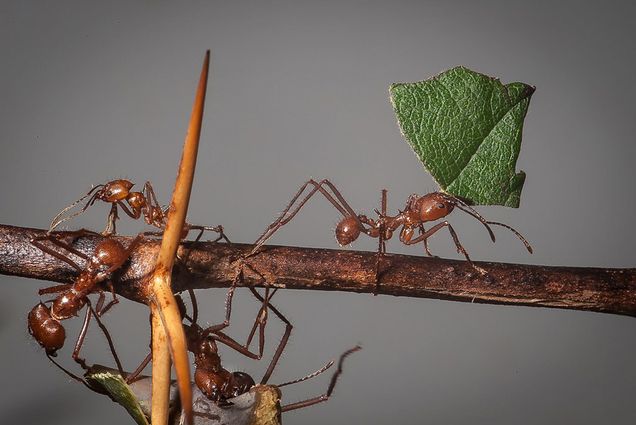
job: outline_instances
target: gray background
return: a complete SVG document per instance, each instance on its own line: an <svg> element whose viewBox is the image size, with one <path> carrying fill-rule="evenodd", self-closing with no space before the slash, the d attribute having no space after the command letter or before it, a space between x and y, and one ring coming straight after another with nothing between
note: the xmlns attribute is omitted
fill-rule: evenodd
<svg viewBox="0 0 636 425"><path fill-rule="evenodd" d="M433 191L436 187L400 135L388 98L388 84L398 81L419 81L459 63L509 82L517 80L537 85L527 119L518 167L528 173L520 209L481 207L486 217L515 226L531 240L536 253L531 257L511 234L500 230L494 246L477 222L460 215L450 217L474 259L557 265L634 267L634 124L636 116L634 74L635 7L626 3L442 2L189 2L178 5L143 2L2 2L0 6L0 164L1 222L45 228L54 214L94 184L120 177L152 181L163 203L169 198L204 49L212 49L213 66L190 216L191 223L223 224L234 241L252 242L307 177L332 178L355 208L372 214L382 188L388 188L390 208L399 209L409 193ZM634 424L636 383L636 322L631 318L573 311L489 306L349 294L287 291L275 299L296 326L273 383L304 375L358 342L365 349L349 359L334 396L328 403L285 415L285 423L565 424ZM26 330L26 313L39 300L36 291L46 283L2 276L0 306L0 375L4 382L0 407L2 423L93 424L131 423L122 409L72 382L50 364ZM323 199L316 199L272 241L281 244L337 248L332 232L339 215ZM106 317L126 366L132 367L147 353L147 313L143 307L125 301ZM241 336L256 310L256 302L240 292L233 330ZM291 402L323 391L328 376L285 390L284 399ZM222 289L202 294L206 321L217 322L222 316ZM252 362L224 350L225 365L261 376L266 362ZM102 228L108 207L100 204L72 225ZM100 334L90 334L87 352L90 360L109 362ZM442 233L430 242L439 256L457 258L448 236ZM420 254L394 241L388 245L392 252ZM141 225L122 219L121 231L135 233ZM353 248L373 251L375 240L360 240ZM270 326L270 349L283 327ZM67 329L72 336L78 325L68 320ZM70 364L68 351L61 356Z"/></svg>

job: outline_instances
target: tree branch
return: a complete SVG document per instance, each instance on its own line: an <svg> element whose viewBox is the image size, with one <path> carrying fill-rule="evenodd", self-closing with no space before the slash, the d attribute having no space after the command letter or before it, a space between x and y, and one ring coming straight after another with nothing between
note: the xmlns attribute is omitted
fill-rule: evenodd
<svg viewBox="0 0 636 425"><path fill-rule="evenodd" d="M572 309L636 316L636 269L613 269L541 266L497 263L477 263L488 271L487 277L477 273L464 261L387 254L383 261L381 283L378 294L496 304L520 305ZM252 272L246 266L244 285L263 286L267 284L278 287L292 289L332 290L365 293L373 293L375 289L375 253L265 245L261 251L246 261L257 273ZM179 249L177 262L173 271L173 290L178 291L218 287L229 287L234 277L236 261L253 247L243 244L185 243ZM70 266L42 252L29 242L31 238L45 234L43 230L0 225L0 273L63 283L71 281L76 273ZM125 268L117 275L114 284L119 295L146 304L145 291L159 247L159 241L148 239L137 248ZM84 237L75 241L75 248L89 254L100 237ZM127 244L130 238L120 237Z"/></svg>

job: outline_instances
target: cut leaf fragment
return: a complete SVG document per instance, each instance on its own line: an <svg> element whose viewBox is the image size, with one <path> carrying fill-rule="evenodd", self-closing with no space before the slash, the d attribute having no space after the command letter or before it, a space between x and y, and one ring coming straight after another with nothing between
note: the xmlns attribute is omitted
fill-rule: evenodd
<svg viewBox="0 0 636 425"><path fill-rule="evenodd" d="M521 144L523 122L535 87L522 83L502 84L499 80L470 70L464 67L456 67L427 80L414 83L397 83L390 86L391 99L402 133L426 168L437 182L442 190L477 205L503 205L511 207L519 207L521 191L525 180L525 173L515 171Z"/></svg>
<svg viewBox="0 0 636 425"><path fill-rule="evenodd" d="M105 389L110 395L113 400L125 408L138 425L150 425L144 413L141 405L136 396L131 389L126 383L123 377L116 372L107 368L93 367L91 371L85 375L87 380Z"/></svg>

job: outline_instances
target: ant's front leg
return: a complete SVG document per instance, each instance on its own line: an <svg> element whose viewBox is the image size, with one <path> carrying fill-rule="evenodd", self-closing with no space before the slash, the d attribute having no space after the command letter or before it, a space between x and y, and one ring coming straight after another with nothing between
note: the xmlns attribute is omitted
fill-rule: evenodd
<svg viewBox="0 0 636 425"><path fill-rule="evenodd" d="M118 213L117 203L111 203L111 209L108 216L107 221L107 226L101 234L103 236L110 236L116 234L116 222L119 218Z"/></svg>
<svg viewBox="0 0 636 425"><path fill-rule="evenodd" d="M481 274L486 275L488 274L486 270L473 263L464 247L462 246L454 229L447 221L445 221L437 224L414 239L411 238L415 228L404 226L400 235L400 239L404 244L409 245L416 244L425 240L441 229L447 227L457 249L457 252L463 254L470 266Z"/></svg>
<svg viewBox="0 0 636 425"><path fill-rule="evenodd" d="M429 249L427 239L424 239L423 242L425 253L430 257L438 258L436 257L438 256L433 255ZM420 236L421 235L424 234L426 231L423 225L421 223L418 227Z"/></svg>

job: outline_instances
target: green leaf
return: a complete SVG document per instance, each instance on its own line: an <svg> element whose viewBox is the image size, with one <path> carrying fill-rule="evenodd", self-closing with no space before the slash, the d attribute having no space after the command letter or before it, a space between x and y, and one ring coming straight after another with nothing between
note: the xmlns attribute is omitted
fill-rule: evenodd
<svg viewBox="0 0 636 425"><path fill-rule="evenodd" d="M517 208L526 174L515 170L520 148L523 122L535 87L522 83L502 84L499 80L470 70L464 67L457 67L422 82L392 84L390 88L391 99L403 135L443 191L478 205L503 205Z"/></svg>
<svg viewBox="0 0 636 425"><path fill-rule="evenodd" d="M122 377L122 376L105 368L101 370L94 368L86 377L90 381L95 382L103 388L108 391L112 399L124 407L133 418L138 425L150 425L144 414L141 406L135 395Z"/></svg>

